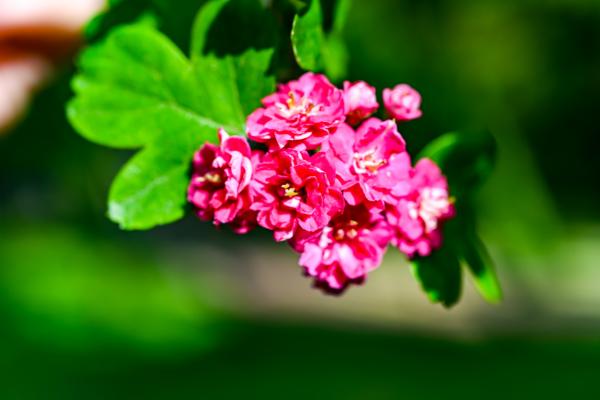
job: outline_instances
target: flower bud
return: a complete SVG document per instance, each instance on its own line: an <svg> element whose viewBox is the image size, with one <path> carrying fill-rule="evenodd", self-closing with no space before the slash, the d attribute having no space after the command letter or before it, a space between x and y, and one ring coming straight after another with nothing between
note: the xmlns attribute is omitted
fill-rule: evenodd
<svg viewBox="0 0 600 400"><path fill-rule="evenodd" d="M384 104L387 111L392 117L398 121L407 121L417 119L422 116L422 111L420 110L421 102L421 96L417 91L407 84L400 84L391 89L384 89L383 94Z"/></svg>
<svg viewBox="0 0 600 400"><path fill-rule="evenodd" d="M369 85L365 81L360 81L353 83L346 81L344 84L344 95L345 113L349 124L353 125L357 124L371 115L376 111L379 106L377 102L375 88Z"/></svg>

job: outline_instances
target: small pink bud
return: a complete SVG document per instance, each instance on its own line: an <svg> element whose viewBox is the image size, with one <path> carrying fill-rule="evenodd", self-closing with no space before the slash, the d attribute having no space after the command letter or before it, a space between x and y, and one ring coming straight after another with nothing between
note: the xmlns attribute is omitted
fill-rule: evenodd
<svg viewBox="0 0 600 400"><path fill-rule="evenodd" d="M421 96L417 91L407 84L400 84L391 89L384 89L383 94L384 104L387 111L392 117L399 121L407 121L417 119L422 116L422 111L420 110L421 102Z"/></svg>
<svg viewBox="0 0 600 400"><path fill-rule="evenodd" d="M365 119L374 113L380 105L377 102L375 88L369 85L364 81L360 81L353 83L346 81L344 84L344 95L345 113L349 124L354 125Z"/></svg>

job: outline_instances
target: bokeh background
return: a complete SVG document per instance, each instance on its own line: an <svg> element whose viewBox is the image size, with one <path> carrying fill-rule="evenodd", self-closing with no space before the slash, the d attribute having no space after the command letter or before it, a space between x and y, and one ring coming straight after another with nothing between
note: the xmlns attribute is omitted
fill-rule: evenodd
<svg viewBox="0 0 600 400"><path fill-rule="evenodd" d="M71 95L69 81L75 71L71 61L63 62L50 83L36 94L25 116L0 138L0 398L277 398L397 399L402 398L600 398L600 157L596 156L600 142L600 1L588 0L355 0L345 29L350 54L349 79L363 79L380 88L407 81L423 93L424 117L400 129L414 151L441 133L461 128L488 127L500 143L496 172L477 197L481 234L492 251L506 297L500 305L486 305L466 278L461 303L449 310L430 304L410 274L409 267L398 253L390 250L382 267L370 276L368 283L336 298L311 290L309 280L302 277L294 254L259 232L241 238L190 218L149 232L122 232L105 218L105 201L110 180L130 154L96 146L79 137L66 122L64 107ZM192 14L179 11L168 17L162 28L184 48ZM161 1L168 11L177 6ZM191 0L184 7L198 8Z"/></svg>

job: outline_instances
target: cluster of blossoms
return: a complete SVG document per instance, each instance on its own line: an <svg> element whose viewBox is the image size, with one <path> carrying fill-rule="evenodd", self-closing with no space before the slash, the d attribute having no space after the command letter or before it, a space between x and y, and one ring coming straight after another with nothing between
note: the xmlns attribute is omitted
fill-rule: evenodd
<svg viewBox="0 0 600 400"><path fill-rule="evenodd" d="M423 158L413 166L403 138L398 131L396 122L413 120L421 116L421 96L408 85L399 85L382 93L387 114L394 119L382 121L371 116L379 109L375 89L364 82L345 83L342 91L331 84L323 75L307 73L297 80L279 86L277 92L264 98L263 105L247 118L247 137L267 150L252 150L246 138L228 135L223 129L219 130L219 145L206 144L195 154L192 178L187 196L202 220L213 221L215 225L228 224L238 233L245 233L257 225L272 231L276 241L287 241L300 255L299 263L306 275L313 277L316 286L333 293L339 293L351 284L363 282L368 273L379 266L388 245L396 247L409 257L428 255L441 244L441 225L454 214L446 179L434 162Z"/></svg>

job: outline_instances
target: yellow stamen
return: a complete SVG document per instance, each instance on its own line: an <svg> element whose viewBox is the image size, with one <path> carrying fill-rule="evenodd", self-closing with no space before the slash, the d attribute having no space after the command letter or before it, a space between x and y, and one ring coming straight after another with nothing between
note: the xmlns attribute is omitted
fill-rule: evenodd
<svg viewBox="0 0 600 400"><path fill-rule="evenodd" d="M285 193L283 194L287 197L294 197L299 195L299 194L295 189L291 187L289 183L287 183L280 186L282 187L280 188L284 189Z"/></svg>
<svg viewBox="0 0 600 400"><path fill-rule="evenodd" d="M218 174L212 173L208 173L204 175L203 180L205 180L209 182L214 184L218 184L222 183L222 179L220 175Z"/></svg>
<svg viewBox="0 0 600 400"><path fill-rule="evenodd" d="M295 97L293 92L289 92L288 94L289 98L287 99L286 103L289 109L292 109L296 104Z"/></svg>

